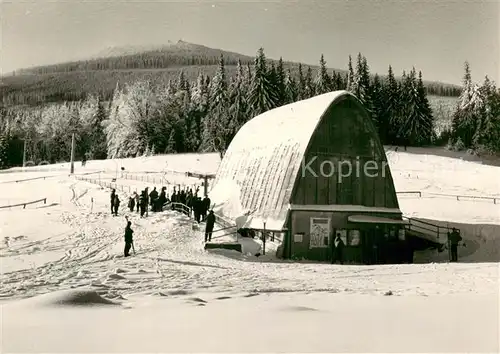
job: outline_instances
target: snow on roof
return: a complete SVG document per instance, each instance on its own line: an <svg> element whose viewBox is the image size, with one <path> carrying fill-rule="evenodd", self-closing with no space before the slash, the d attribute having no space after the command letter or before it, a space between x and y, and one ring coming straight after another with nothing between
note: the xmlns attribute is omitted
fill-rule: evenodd
<svg viewBox="0 0 500 354"><path fill-rule="evenodd" d="M210 195L216 213L230 219L239 220L239 227L262 229L264 221L268 230L282 230L285 224L292 192L300 166L310 140L323 115L329 107L343 97L347 96L356 97L347 91L335 91L270 110L248 121L238 132L232 141L219 167Z"/></svg>

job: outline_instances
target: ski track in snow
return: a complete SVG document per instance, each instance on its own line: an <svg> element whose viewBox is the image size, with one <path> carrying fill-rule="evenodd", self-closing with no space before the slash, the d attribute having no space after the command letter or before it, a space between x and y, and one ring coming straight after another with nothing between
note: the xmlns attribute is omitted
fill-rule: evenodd
<svg viewBox="0 0 500 354"><path fill-rule="evenodd" d="M86 181L75 181L62 175L60 179L37 180L28 183L50 190L52 184L57 190L67 194L59 222L72 231L57 234L41 240L22 242L21 238L7 241L0 249L0 263L3 259L53 251L65 252L57 259L48 260L40 265L1 273L0 299L12 299L33 296L58 290L88 286L94 287L104 296L110 298L123 298L136 294L161 295L170 291L255 292L312 292L316 291L370 293L418 294L423 295L471 292L498 291L498 281L499 271L497 263L478 263L361 266L318 264L305 262L265 261L255 257L247 257L233 253L230 257L203 250L203 224L198 231L193 228L193 221L177 212L150 213L148 218L142 219L126 210L128 193L117 192L122 200L119 217L110 216L108 191ZM123 215L129 215L134 231L134 241L137 254L127 258L123 257L123 233L126 222ZM421 176L414 181L417 190L432 191L435 184L430 171L415 171ZM152 183L133 180L119 179L117 185L130 186L131 190L141 190ZM398 174L400 170L394 169L394 175ZM100 178L108 178L105 173Z"/></svg>

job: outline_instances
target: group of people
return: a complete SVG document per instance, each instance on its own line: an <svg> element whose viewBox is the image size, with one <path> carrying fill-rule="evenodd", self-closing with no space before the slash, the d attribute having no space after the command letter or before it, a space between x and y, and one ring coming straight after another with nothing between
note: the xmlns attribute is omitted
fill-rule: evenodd
<svg viewBox="0 0 500 354"><path fill-rule="evenodd" d="M185 205L189 208L189 213L192 212L197 223L204 221L206 222L205 231L205 242L210 242L212 239L212 235L215 224L215 214L210 208L210 198L206 195L202 198L198 196L199 188L194 192L191 188L183 190L176 190L175 186L170 199L166 195L166 187L162 187L159 194L155 186L149 194L149 188L146 188L139 193L134 191L128 202L128 207L131 212L140 212L141 217L147 217L148 207L151 207L151 211L156 212L162 212L165 204L172 202L172 209L175 209L175 203L181 203ZM125 240L124 257L130 256L130 249L133 248L133 231L131 227L131 223L127 218L127 224L125 230ZM111 196L111 212L113 216L117 216L120 202L116 189L112 189Z"/></svg>
<svg viewBox="0 0 500 354"><path fill-rule="evenodd" d="M155 212L159 212L163 211L164 205L168 202L168 198L166 196L166 187L162 187L160 195L157 191L155 186L152 191L148 194L148 188L144 189L139 195L135 190L129 198L128 206L130 211L132 212L135 210L140 213L141 217L147 216L148 207L151 206L151 211Z"/></svg>
<svg viewBox="0 0 500 354"><path fill-rule="evenodd" d="M181 190L177 191L175 187L173 193L171 196L171 203L181 203L187 206L193 212L195 220L199 223L206 220L208 210L210 209L211 202L210 198L206 194L203 199L198 196L199 188L196 189L194 193L191 188L188 190ZM174 204L172 204L172 208L174 208Z"/></svg>

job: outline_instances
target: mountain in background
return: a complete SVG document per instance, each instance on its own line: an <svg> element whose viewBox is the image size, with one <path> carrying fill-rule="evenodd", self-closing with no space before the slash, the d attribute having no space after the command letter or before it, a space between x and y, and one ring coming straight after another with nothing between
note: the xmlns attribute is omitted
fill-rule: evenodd
<svg viewBox="0 0 500 354"><path fill-rule="evenodd" d="M223 55L228 76L232 76L235 72L238 61L245 65L253 65L254 57L233 52L208 47L179 40L175 43L170 41L163 45L152 45L109 47L94 55L89 59L17 70L10 75L2 77L0 83L0 95L4 106L37 105L52 102L75 101L83 99L89 94L98 93L106 100L110 99L117 84L122 85L140 80L148 80L157 85L167 85L169 81L176 79L182 70L187 79L193 80L201 73L212 76L217 69L220 56ZM429 94L440 96L457 96L460 91L460 86L436 82L424 81ZM298 72L299 63L285 61L284 66L294 74ZM303 64L304 74L309 66L315 75L319 67ZM328 69L341 73L345 73L345 69ZM269 59L270 62L278 62L273 59Z"/></svg>

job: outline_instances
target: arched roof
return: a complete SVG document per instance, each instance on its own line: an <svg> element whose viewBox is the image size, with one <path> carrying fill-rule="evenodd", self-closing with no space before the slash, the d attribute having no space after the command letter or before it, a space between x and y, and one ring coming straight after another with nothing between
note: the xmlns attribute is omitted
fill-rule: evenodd
<svg viewBox="0 0 500 354"><path fill-rule="evenodd" d="M237 133L226 152L217 172L210 195L216 213L226 218L237 221L238 227L261 229L265 220L267 230L280 230L284 227L295 182L305 153L312 137L325 112L343 97L347 96L356 97L347 91L335 91L270 110L248 121ZM251 214L242 218L244 213Z"/></svg>

